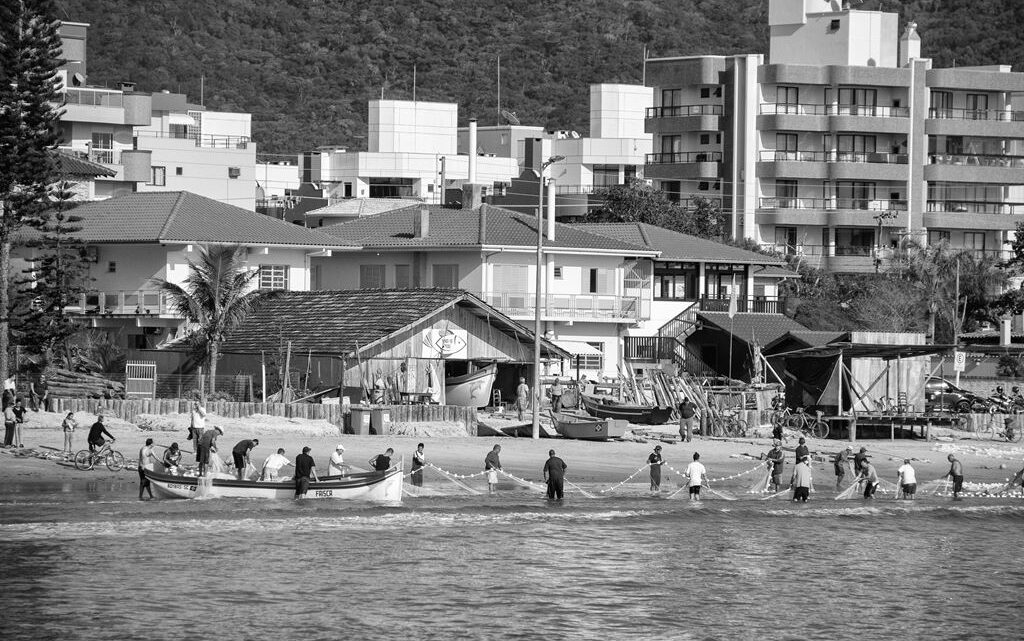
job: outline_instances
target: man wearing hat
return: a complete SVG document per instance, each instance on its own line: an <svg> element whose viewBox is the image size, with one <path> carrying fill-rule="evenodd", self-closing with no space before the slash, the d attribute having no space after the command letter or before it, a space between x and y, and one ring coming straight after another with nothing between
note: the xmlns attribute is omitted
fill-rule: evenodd
<svg viewBox="0 0 1024 641"><path fill-rule="evenodd" d="M217 452L217 438L224 433L220 425L213 428L205 431L200 438L197 444L199 476L205 476L210 460L210 455Z"/></svg>
<svg viewBox="0 0 1024 641"><path fill-rule="evenodd" d="M784 465L784 457L781 440L773 440L773 447L767 455L766 459L771 471L770 483L772 487L772 492L779 492Z"/></svg>
<svg viewBox="0 0 1024 641"><path fill-rule="evenodd" d="M897 483L901 488L904 499L913 500L916 492L916 473L910 462L910 459L905 459L902 466L897 469L898 479Z"/></svg>
<svg viewBox="0 0 1024 641"><path fill-rule="evenodd" d="M343 455L345 448L340 442L336 447L335 451L331 455L329 460L328 473L329 476L337 476L344 475L344 467Z"/></svg>
<svg viewBox="0 0 1024 641"><path fill-rule="evenodd" d="M834 458L834 470L836 478L836 490L839 491L847 469L850 464L850 459L853 455L853 451L852 446L847 445L845 449L836 454Z"/></svg>
<svg viewBox="0 0 1024 641"><path fill-rule="evenodd" d="M661 474L661 468L665 463L661 453L662 447L658 444L650 455L647 462L650 468L650 490L653 492L660 492Z"/></svg>

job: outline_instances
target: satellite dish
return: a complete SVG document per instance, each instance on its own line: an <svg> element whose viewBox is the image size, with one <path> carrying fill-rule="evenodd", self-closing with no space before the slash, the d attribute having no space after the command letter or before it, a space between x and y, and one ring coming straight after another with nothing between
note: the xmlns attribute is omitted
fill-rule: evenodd
<svg viewBox="0 0 1024 641"><path fill-rule="evenodd" d="M80 73L75 72L72 77L72 84L76 87L80 87L84 85L86 80L84 76Z"/></svg>
<svg viewBox="0 0 1024 641"><path fill-rule="evenodd" d="M509 125L517 126L521 124L520 121L514 112L511 112L501 108L500 112L501 116L506 119Z"/></svg>

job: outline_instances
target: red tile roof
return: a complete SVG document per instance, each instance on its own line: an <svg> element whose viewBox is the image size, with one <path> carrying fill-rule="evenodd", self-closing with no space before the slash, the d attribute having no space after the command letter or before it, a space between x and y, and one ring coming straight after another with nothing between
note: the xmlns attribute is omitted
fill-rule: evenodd
<svg viewBox="0 0 1024 641"><path fill-rule="evenodd" d="M782 266L784 262L775 257L750 251L722 243L644 223L632 222L628 223L592 223L572 225L580 229L648 248L661 252L658 261L697 261L723 263L737 263ZM764 275L784 275L779 272Z"/></svg>

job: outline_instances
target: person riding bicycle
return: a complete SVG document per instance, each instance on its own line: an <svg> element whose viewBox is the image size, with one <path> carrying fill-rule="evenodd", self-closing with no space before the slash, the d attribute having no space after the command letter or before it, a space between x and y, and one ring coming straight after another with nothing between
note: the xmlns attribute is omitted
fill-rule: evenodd
<svg viewBox="0 0 1024 641"><path fill-rule="evenodd" d="M102 414L98 414L96 422L91 426L87 440L90 452L94 453L104 446L105 441L103 437L105 435L112 443L116 440L105 428Z"/></svg>

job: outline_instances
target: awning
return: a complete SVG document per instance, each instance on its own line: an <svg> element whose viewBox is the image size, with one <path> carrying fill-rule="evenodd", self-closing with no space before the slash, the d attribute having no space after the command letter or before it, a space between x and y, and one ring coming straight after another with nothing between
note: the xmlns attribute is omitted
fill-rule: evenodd
<svg viewBox="0 0 1024 641"><path fill-rule="evenodd" d="M580 341L558 340L552 340L554 344L568 352L574 356L600 356L604 353L585 342Z"/></svg>
<svg viewBox="0 0 1024 641"><path fill-rule="evenodd" d="M192 117L186 114L170 113L169 116L169 124L180 125L195 126L196 122Z"/></svg>

